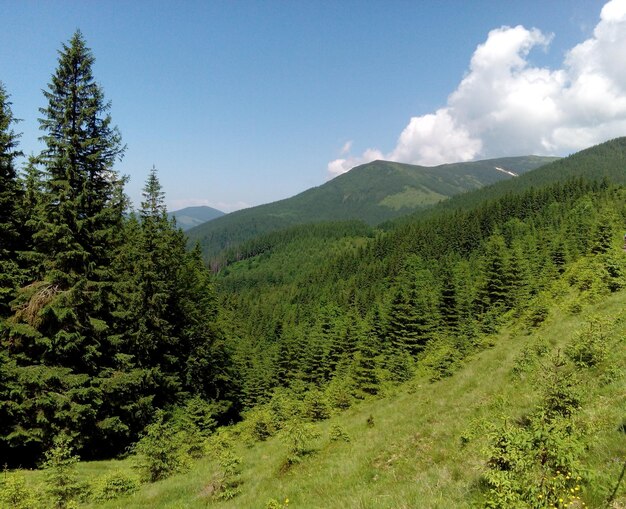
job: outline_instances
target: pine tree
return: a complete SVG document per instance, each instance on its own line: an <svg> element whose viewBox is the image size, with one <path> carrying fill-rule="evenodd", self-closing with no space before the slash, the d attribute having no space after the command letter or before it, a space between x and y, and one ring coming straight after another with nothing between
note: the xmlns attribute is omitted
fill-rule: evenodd
<svg viewBox="0 0 626 509"><path fill-rule="evenodd" d="M9 302L13 297L14 291L19 285L20 275L16 252L20 249L20 238L18 215L18 208L22 193L18 182L15 164L15 159L22 154L17 148L19 136L12 128L16 121L12 113L9 97L1 81L0 84L0 319L9 312Z"/></svg>
<svg viewBox="0 0 626 509"><path fill-rule="evenodd" d="M378 393L380 381L377 374L377 370L378 364L377 360L380 354L380 343L375 331L375 326L361 337L355 358L353 370L353 377L358 395L366 394L373 395Z"/></svg>
<svg viewBox="0 0 626 509"><path fill-rule="evenodd" d="M510 273L508 267L508 254L504 238L498 232L489 238L485 246L485 250L483 268L483 276L478 296L480 311L484 313L501 309L509 309L511 303L509 299L510 283L508 277Z"/></svg>
<svg viewBox="0 0 626 509"><path fill-rule="evenodd" d="M421 352L428 341L433 339L440 322L440 300L439 291L432 273L419 258L413 257L408 260L405 268L399 279L389 313L388 320L389 325L388 334L395 352L403 351L413 356Z"/></svg>
<svg viewBox="0 0 626 509"><path fill-rule="evenodd" d="M48 104L41 111L40 125L46 147L37 160L41 165L41 180L32 164L30 169L26 199L35 199L36 205L26 223L33 232L33 249L38 255L26 257L32 264L26 272L31 277L19 291L7 329L1 335L14 365L13 378L19 386L13 391L11 431L5 438L16 451L26 451L20 462L32 462L51 445L53 437L60 428L78 440L77 446L88 449L98 432L100 386L109 376L114 363L113 332L110 328L114 306L113 288L116 275L111 271L111 262L121 243L120 235L125 203L122 190L123 182L113 169L113 164L123 153L119 131L111 127L110 108L92 74L93 57L79 31L59 53L58 66L45 94Z"/></svg>

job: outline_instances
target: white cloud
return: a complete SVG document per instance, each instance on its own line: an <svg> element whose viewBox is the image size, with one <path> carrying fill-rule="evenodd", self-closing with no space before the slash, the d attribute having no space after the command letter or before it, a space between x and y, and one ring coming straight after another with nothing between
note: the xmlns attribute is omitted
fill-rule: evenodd
<svg viewBox="0 0 626 509"><path fill-rule="evenodd" d="M352 140L348 140L343 146L340 152L341 155L349 154L351 150L353 142Z"/></svg>
<svg viewBox="0 0 626 509"><path fill-rule="evenodd" d="M360 156L350 156L348 151L342 153L343 158L328 163L328 171L333 176L345 172L355 165L372 160L369 155L376 152L378 158L426 165L518 154L565 154L617 136L626 135L626 0L611 0L603 8L592 36L568 51L559 69L549 69L530 65L528 54L535 48L547 49L553 36L534 29L528 29L522 26L497 28L491 31L484 42L476 48L465 76L448 98L446 106L432 113L412 118L399 137L395 148L384 155L378 149L369 149Z"/></svg>
<svg viewBox="0 0 626 509"><path fill-rule="evenodd" d="M361 156L342 158L336 159L328 164L328 171L331 178L332 178L348 171L353 167L376 160L385 158L383 153L375 149L367 149Z"/></svg>

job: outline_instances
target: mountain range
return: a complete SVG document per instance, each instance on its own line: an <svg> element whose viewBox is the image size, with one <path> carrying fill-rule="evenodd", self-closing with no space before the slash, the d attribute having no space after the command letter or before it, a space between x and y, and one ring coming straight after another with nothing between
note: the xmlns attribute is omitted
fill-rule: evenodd
<svg viewBox="0 0 626 509"><path fill-rule="evenodd" d="M187 233L191 243L199 242L205 257L210 259L225 249L231 248L259 235L295 225L322 221L357 220L373 225L419 210L430 207L457 194L476 189L501 181L510 179L558 159L554 157L525 156L501 158L428 167L380 160L355 167L350 171L320 186L309 189L291 198L234 212L190 229Z"/></svg>

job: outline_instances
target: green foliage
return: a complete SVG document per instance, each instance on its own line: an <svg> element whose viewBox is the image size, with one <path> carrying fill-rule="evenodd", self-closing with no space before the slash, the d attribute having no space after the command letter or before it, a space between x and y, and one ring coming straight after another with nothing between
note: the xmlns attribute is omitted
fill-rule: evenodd
<svg viewBox="0 0 626 509"><path fill-rule="evenodd" d="M282 469L287 469L292 466L301 462L307 456L316 451L314 441L321 436L319 432L312 424L297 420L292 420L286 424L281 433L281 438L287 447L288 453L287 458Z"/></svg>
<svg viewBox="0 0 626 509"><path fill-rule="evenodd" d="M52 448L46 452L45 459L43 466L45 470L46 478L46 491L55 509L67 509L75 506L78 498L85 489L85 487L79 483L77 472L78 457L72 454L73 450L70 438L64 434L60 434L55 439Z"/></svg>
<svg viewBox="0 0 626 509"><path fill-rule="evenodd" d="M21 153L17 148L19 136L13 129L16 120L13 116L10 106L9 97L1 81L0 83L0 316L7 312L12 293L19 285L21 278L20 268L17 257L19 249L24 249L24 241L20 239L22 217L19 210L23 193L17 178L15 160Z"/></svg>
<svg viewBox="0 0 626 509"><path fill-rule="evenodd" d="M96 480L91 490L91 498L97 502L104 502L126 496L136 492L139 488L139 483L138 479L121 471L112 471Z"/></svg>
<svg viewBox="0 0 626 509"><path fill-rule="evenodd" d="M607 343L608 329L610 329L610 324L609 320L597 317L592 317L575 335L573 340L567 348L566 353L575 365L586 368L593 367L603 362L609 355L609 351Z"/></svg>
<svg viewBox="0 0 626 509"><path fill-rule="evenodd" d="M564 507L571 503L579 503L584 473L580 460L584 449L584 430L577 427L572 415L580 408L580 389L573 375L571 367L559 353L549 358L549 363L539 373L543 401L532 414L519 423L512 425L506 423L492 433L489 452L488 469L485 474L488 491L486 507L526 507L531 508Z"/></svg>
<svg viewBox="0 0 626 509"><path fill-rule="evenodd" d="M576 431L572 430L570 424L561 420L544 420L534 416L525 427L517 426L506 426L492 435L492 448L490 449L486 479L489 489L485 506L494 508L509 507L532 508L565 507L572 503L584 504L579 501L582 494L583 483L581 475L582 471L578 457L582 451L582 443Z"/></svg>
<svg viewBox="0 0 626 509"><path fill-rule="evenodd" d="M324 393L315 389L307 391L304 399L302 412L304 417L312 421L318 421L326 419L330 417L330 407Z"/></svg>
<svg viewBox="0 0 626 509"><path fill-rule="evenodd" d="M2 479L0 483L0 506L15 509L38 509L42 506L36 495L32 490L28 488L24 476L20 473L13 473L5 471L2 475Z"/></svg>
<svg viewBox="0 0 626 509"><path fill-rule="evenodd" d="M175 473L183 472L190 467L190 458L186 449L186 435L164 420L164 413L158 412L155 421L147 426L139 441L134 445L135 459L135 466L142 480L153 482L166 478Z"/></svg>
<svg viewBox="0 0 626 509"><path fill-rule="evenodd" d="M351 438L349 434L339 425L333 424L329 430L329 437L330 441L334 442L339 441L350 442Z"/></svg>
<svg viewBox="0 0 626 509"><path fill-rule="evenodd" d="M276 422L275 415L267 407L261 406L252 410L246 414L245 426L248 434L253 441L262 441L266 440L275 434L279 428L280 424Z"/></svg>
<svg viewBox="0 0 626 509"><path fill-rule="evenodd" d="M526 374L534 372L539 363L540 359L545 356L549 349L547 342L544 338L540 337L538 339L524 347L515 359L515 362L511 370L513 375L518 378L523 378Z"/></svg>
<svg viewBox="0 0 626 509"><path fill-rule="evenodd" d="M226 450L219 456L219 462L221 470L221 474L218 482L217 497L222 500L229 500L235 497L241 493L242 478L241 477L241 458L237 456L230 450Z"/></svg>
<svg viewBox="0 0 626 509"><path fill-rule="evenodd" d="M464 355L463 348L459 341L452 339L443 338L430 342L423 355L420 359L420 366L428 369L430 381L436 381L451 376L460 366Z"/></svg>

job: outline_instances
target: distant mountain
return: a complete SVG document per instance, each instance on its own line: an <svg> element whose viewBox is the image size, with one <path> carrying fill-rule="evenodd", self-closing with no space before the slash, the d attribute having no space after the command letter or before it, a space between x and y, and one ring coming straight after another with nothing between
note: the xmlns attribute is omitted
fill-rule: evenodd
<svg viewBox="0 0 626 509"><path fill-rule="evenodd" d="M592 181L599 181L606 180L621 185L626 185L626 137L619 137L580 151L554 161L533 171L529 171L519 178L504 180L469 193L459 194L431 209L433 215L441 210L460 209L470 209L486 201L497 199L510 194L523 192L532 188L537 189L559 182L574 178L581 178ZM409 215L393 221L398 222L412 221L413 217Z"/></svg>
<svg viewBox="0 0 626 509"><path fill-rule="evenodd" d="M384 161L376 161L356 167L350 171L318 187L310 189L291 198L235 212L194 228L187 232L191 242L199 241L205 255L210 258L224 249L237 245L260 234L278 230L289 226L313 222L357 219L372 225L433 205L454 195L485 186L503 180L509 179L557 159L553 157L526 156L522 157L512 157L428 167Z"/></svg>
<svg viewBox="0 0 626 509"><path fill-rule="evenodd" d="M189 207L175 211L168 212L168 217L175 217L178 226L183 230L187 230L217 218L225 215L225 213L211 207L205 206L196 206L192 207Z"/></svg>

